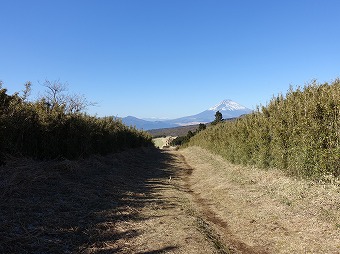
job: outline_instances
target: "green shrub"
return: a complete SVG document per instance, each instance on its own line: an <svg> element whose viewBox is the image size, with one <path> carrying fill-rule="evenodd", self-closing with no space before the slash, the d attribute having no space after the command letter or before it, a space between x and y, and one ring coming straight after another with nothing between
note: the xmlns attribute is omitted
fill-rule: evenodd
<svg viewBox="0 0 340 254"><path fill-rule="evenodd" d="M52 107L45 98L40 99L34 102L30 102L26 101L27 93L20 97L18 93L9 96L6 89L2 88L2 84L0 84L0 153L29 156L36 158L54 158L63 157L72 159L93 154L105 154L113 152L117 152L125 149L143 146L152 146L152 141L151 136L146 133L124 125L120 121L110 117L100 118L88 115L77 110L72 110L64 104L54 103Z"/></svg>
<svg viewBox="0 0 340 254"><path fill-rule="evenodd" d="M266 107L257 108L253 113L241 118L234 122L226 122L219 125L209 127L204 131L199 133L190 139L190 145L199 145L223 156L230 161L234 163L253 165L264 168L271 167L279 168L295 175L313 177L330 174L337 177L340 175L340 79L330 83L319 84L315 81L303 88L290 89L285 97L281 95L273 98Z"/></svg>

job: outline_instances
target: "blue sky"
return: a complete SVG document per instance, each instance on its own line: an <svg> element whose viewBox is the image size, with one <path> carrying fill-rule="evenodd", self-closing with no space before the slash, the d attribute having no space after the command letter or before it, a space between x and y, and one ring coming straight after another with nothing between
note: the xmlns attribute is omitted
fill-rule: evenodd
<svg viewBox="0 0 340 254"><path fill-rule="evenodd" d="M340 1L336 0L169 0L78 0L38 1L0 0L0 79L11 93L22 90L26 81L32 81L35 97L45 89L38 82L58 79L69 84L69 92L83 94L87 99L98 103L97 107L88 108L90 114L103 115L174 118L198 113L225 99L230 99L250 108L267 103L273 95L286 92L290 86L303 85L315 78L320 82L331 81L340 76L340 23L339 19Z"/></svg>

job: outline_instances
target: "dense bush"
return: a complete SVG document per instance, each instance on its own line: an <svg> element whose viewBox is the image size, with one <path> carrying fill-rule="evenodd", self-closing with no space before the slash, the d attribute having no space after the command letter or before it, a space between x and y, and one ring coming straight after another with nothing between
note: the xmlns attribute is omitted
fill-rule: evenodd
<svg viewBox="0 0 340 254"><path fill-rule="evenodd" d="M37 158L55 158L60 157L71 158L75 158L92 154L104 154L119 151L128 148L144 146L148 146L152 144L151 138L148 134L126 126L119 121L111 117L100 118L88 115L80 111L82 103L75 103L74 97L66 102L54 101L50 102L46 96L34 102L27 102L27 93L30 88L30 85L21 96L17 93L8 96L6 89L2 88L2 84L0 82L0 153L29 156Z"/></svg>
<svg viewBox="0 0 340 254"><path fill-rule="evenodd" d="M173 146L181 146L188 143L193 136L194 136L201 131L206 129L206 125L202 123L201 122L198 126L198 130L197 128L193 133L190 129L188 132L186 136L180 136L171 141L170 145Z"/></svg>
<svg viewBox="0 0 340 254"><path fill-rule="evenodd" d="M319 84L315 81L303 88L290 89L285 97L281 95L273 98L267 106L259 108L253 113L232 122L228 122L213 126L191 138L190 145L198 145L220 154L233 163L253 165L265 168L270 167L276 167L295 175L314 177L331 174L336 177L340 176L340 79L330 83Z"/></svg>

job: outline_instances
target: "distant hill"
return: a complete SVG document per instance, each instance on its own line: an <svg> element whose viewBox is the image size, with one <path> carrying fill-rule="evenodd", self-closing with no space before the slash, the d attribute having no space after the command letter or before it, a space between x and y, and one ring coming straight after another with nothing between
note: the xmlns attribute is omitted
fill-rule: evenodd
<svg viewBox="0 0 340 254"><path fill-rule="evenodd" d="M122 118L122 122L126 125L129 126L134 126L138 129L148 130L153 129L171 128L174 127L178 126L178 125L170 123L163 121L149 121L137 118L132 116L127 116L129 117Z"/></svg>
<svg viewBox="0 0 340 254"><path fill-rule="evenodd" d="M152 121L140 119L132 116L122 118L123 123L129 126L134 126L138 129L148 130L168 128L191 125L197 125L200 123L207 123L212 122L215 118L215 113L218 111L222 113L224 119L236 118L242 115L248 114L253 111L231 100L224 100L216 105L200 113L194 115L182 117L177 119Z"/></svg>
<svg viewBox="0 0 340 254"><path fill-rule="evenodd" d="M147 132L151 134L153 137L170 136L186 136L189 130L190 131L194 132L197 129L199 128L199 124L196 125L191 125L181 126L170 128L164 128L148 130ZM238 118L230 118L224 121L232 121ZM210 123L206 123L206 126L210 126ZM245 115L243 115L239 117L241 118Z"/></svg>
<svg viewBox="0 0 340 254"><path fill-rule="evenodd" d="M148 130L147 132L151 134L153 137L170 136L183 136L187 135L188 131L196 131L194 130L198 129L198 125L190 125L186 126L181 126L170 128L164 128Z"/></svg>

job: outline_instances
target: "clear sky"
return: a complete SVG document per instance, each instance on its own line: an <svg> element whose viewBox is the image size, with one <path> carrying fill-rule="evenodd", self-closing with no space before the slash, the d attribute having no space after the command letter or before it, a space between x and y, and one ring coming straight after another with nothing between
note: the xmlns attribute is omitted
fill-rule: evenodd
<svg viewBox="0 0 340 254"><path fill-rule="evenodd" d="M290 85L303 85L313 79L323 82L331 81L340 76L340 0L169 0L36 0L0 0L0 78L9 92L22 90L26 81L32 81L35 97L45 89L38 82L57 79L69 83L69 92L83 94L88 100L97 102L99 106L88 109L90 114L104 115L172 118L199 113L224 99L230 99L250 108L267 103L273 96L281 92L285 94Z"/></svg>

